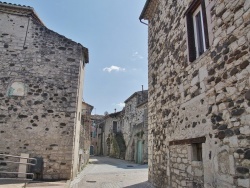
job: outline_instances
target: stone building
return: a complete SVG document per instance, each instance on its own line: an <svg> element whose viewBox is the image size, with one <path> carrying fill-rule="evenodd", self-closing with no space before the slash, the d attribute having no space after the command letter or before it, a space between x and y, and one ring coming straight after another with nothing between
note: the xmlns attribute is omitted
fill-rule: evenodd
<svg viewBox="0 0 250 188"><path fill-rule="evenodd" d="M148 97L148 92L147 90L143 90L134 93L126 100L125 101L125 106L124 111L122 131L126 146L126 151L125 160L131 161L135 161L137 163L147 163L148 161L148 125L147 121Z"/></svg>
<svg viewBox="0 0 250 188"><path fill-rule="evenodd" d="M3 153L17 155L24 153L30 154L30 157L41 157L43 160L43 166L40 172L43 179L69 179L75 177L78 171L79 163L79 153L80 123L81 115L84 68L88 60L88 50L80 44L69 39L47 28L36 14L33 8L24 6L4 3L0 3L0 55L1 59L0 72L0 152ZM4 169L9 168L8 164Z"/></svg>
<svg viewBox="0 0 250 188"><path fill-rule="evenodd" d="M157 187L221 187L250 187L250 178L249 174L250 164L250 82L250 67L249 63L250 55L250 1L246 0L225 1L214 0L147 0L140 17L140 21L148 20L148 24L149 94L148 104L149 108L149 180Z"/></svg>
<svg viewBox="0 0 250 188"><path fill-rule="evenodd" d="M80 140L79 141L80 145L79 152L79 171L81 171L88 162L89 161L90 153L91 140L90 133L92 128L91 113L94 107L83 101L82 103L81 116L80 136Z"/></svg>
<svg viewBox="0 0 250 188"><path fill-rule="evenodd" d="M100 133L100 129L98 128L99 122L100 124L103 120L104 116L102 115L91 115L91 124L92 122L91 127L90 134L91 138L89 139L91 139L90 148L90 155L98 155L98 133Z"/></svg>
<svg viewBox="0 0 250 188"><path fill-rule="evenodd" d="M99 154L101 155L124 159L125 157L125 151L126 149L124 141L122 132L123 120L123 111L119 111L114 113L108 114L103 118L103 122L102 120L98 125L100 132L98 135L98 137L99 143L98 141Z"/></svg>

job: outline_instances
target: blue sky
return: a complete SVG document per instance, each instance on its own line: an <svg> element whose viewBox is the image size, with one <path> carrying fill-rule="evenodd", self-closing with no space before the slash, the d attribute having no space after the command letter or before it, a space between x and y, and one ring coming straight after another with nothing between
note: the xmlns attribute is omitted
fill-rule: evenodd
<svg viewBox="0 0 250 188"><path fill-rule="evenodd" d="M123 102L136 91L141 90L141 85L144 85L144 89L148 89L147 82L147 26L140 23L138 19L146 0L5 0L5 2L18 4L32 6L48 28L73 40L80 43L89 49L89 56L90 62L86 65L84 85L84 101L94 106L93 114L103 114L106 110L110 113L114 112L114 109L121 110Z"/></svg>

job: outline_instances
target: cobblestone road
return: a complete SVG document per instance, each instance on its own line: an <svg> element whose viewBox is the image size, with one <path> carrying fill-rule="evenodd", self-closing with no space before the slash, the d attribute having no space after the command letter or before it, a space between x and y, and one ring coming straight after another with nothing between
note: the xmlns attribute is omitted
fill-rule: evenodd
<svg viewBox="0 0 250 188"><path fill-rule="evenodd" d="M148 176L148 165L140 165L128 162L123 160L115 159L107 157L91 157L90 162L71 184L71 188L154 188L147 182Z"/></svg>

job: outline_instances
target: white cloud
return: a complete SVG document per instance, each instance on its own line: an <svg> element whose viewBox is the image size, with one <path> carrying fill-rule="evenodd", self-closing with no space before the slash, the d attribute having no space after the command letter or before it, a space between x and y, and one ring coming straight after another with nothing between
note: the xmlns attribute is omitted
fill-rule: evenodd
<svg viewBox="0 0 250 188"><path fill-rule="evenodd" d="M132 58L131 58L133 61L142 59L145 58L141 55L136 51L136 53L135 51L132 55Z"/></svg>
<svg viewBox="0 0 250 188"><path fill-rule="evenodd" d="M121 108L125 107L125 103L121 102L115 105L119 106Z"/></svg>
<svg viewBox="0 0 250 188"><path fill-rule="evenodd" d="M113 66L107 67L106 67L102 70L105 71L110 72L115 71L120 72L121 71L125 71L125 68L120 67L112 65Z"/></svg>

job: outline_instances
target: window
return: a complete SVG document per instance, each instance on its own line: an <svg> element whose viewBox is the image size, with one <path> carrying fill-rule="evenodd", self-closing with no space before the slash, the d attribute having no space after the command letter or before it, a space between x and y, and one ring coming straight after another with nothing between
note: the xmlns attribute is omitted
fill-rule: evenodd
<svg viewBox="0 0 250 188"><path fill-rule="evenodd" d="M113 133L117 133L117 121L113 121Z"/></svg>
<svg viewBox="0 0 250 188"><path fill-rule="evenodd" d="M189 61L192 62L205 52L209 47L208 33L207 24L206 11L205 4L205 0L194 0L193 2L188 9L185 14L186 18L187 30L188 41Z"/></svg>
<svg viewBox="0 0 250 188"><path fill-rule="evenodd" d="M202 161L202 143L194 143L196 144L192 144L192 161Z"/></svg>

